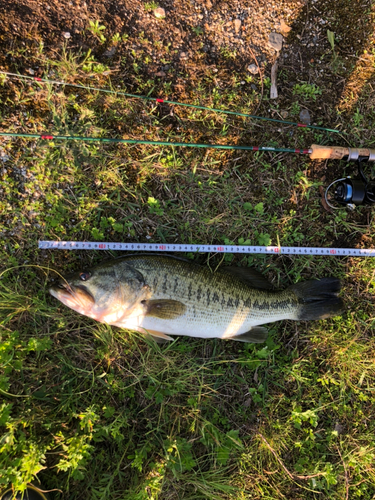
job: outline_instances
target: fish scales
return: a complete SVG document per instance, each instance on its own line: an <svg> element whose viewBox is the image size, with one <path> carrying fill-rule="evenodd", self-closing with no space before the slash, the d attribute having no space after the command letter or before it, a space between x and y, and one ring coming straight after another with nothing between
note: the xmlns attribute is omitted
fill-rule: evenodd
<svg viewBox="0 0 375 500"><path fill-rule="evenodd" d="M282 291L272 291L270 285L248 268L225 268L217 272L183 259L162 255L145 255L139 254L125 257L108 262L87 272L75 273L50 290L51 294L76 311L102 322L170 339L169 335L183 335L206 338L232 338L245 341L260 342L265 341L267 330L259 325L285 319L317 319L329 317L341 312L343 305L337 294L340 286L337 278L327 278L296 284Z"/></svg>
<svg viewBox="0 0 375 500"><path fill-rule="evenodd" d="M207 268L181 260L170 260L161 256L156 263L152 257L128 257L125 262L130 263L146 277L146 282L152 284L152 298L156 300L161 299L177 299L187 306L186 313L180 318L176 319L173 328L177 327L180 332L190 331L190 336L218 337L218 332L222 337L231 336L234 332L245 333L253 326L287 318L294 314L298 301L290 291L274 293L252 289L237 278L230 275L218 272L214 273ZM169 334L174 334L171 330L172 326L164 320L147 319L142 323L151 330L161 328ZM140 324L128 321L129 328L138 328ZM176 278L178 283L177 290L175 286ZM234 297L237 297L237 306Z"/></svg>

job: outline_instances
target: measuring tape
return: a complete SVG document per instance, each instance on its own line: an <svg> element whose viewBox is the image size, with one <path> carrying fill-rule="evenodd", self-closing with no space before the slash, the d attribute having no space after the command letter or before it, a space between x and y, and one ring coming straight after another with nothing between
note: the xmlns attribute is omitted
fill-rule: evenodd
<svg viewBox="0 0 375 500"><path fill-rule="evenodd" d="M234 245L211 245L189 244L167 244L137 243L88 242L69 241L39 241L39 249L46 249L85 250L121 250L140 251L163 252L194 252L209 253L213 252L220 253L247 254L307 255L352 256L364 256L375 257L375 249L337 248L303 247L262 246Z"/></svg>

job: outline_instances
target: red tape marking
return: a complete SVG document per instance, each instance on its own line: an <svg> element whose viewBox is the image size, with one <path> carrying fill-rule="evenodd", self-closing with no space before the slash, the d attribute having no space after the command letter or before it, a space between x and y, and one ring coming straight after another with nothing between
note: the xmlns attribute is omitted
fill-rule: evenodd
<svg viewBox="0 0 375 500"><path fill-rule="evenodd" d="M163 99L158 98L157 97L156 102L161 103L165 102L164 101Z"/></svg>
<svg viewBox="0 0 375 500"><path fill-rule="evenodd" d="M51 135L41 135L40 138L42 139L49 140L53 140L54 137Z"/></svg>
<svg viewBox="0 0 375 500"><path fill-rule="evenodd" d="M42 79L38 77L34 77L34 80L38 81L42 81Z"/></svg>
<svg viewBox="0 0 375 500"><path fill-rule="evenodd" d="M307 127L307 124L305 124L297 123L297 126L300 127Z"/></svg>

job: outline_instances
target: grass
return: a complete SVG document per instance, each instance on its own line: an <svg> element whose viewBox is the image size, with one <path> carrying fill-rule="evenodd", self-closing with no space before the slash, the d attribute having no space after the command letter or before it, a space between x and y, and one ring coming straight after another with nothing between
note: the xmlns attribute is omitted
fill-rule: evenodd
<svg viewBox="0 0 375 500"><path fill-rule="evenodd" d="M190 499L375 498L374 359L374 323L375 265L372 259L331 259L316 257L187 255L194 260L216 267L220 262L258 266L279 288L304 279L334 275L341 278L347 310L343 317L312 323L283 322L273 325L267 342L261 346L180 338L162 348L134 333L98 324L63 307L47 294L49 282L68 269L92 265L111 255L99 253L38 251L37 239L97 239L159 242L312 245L374 246L374 220L369 209L361 207L353 214L341 211L330 214L321 209L319 187L338 176L342 166L327 170L305 158L285 155L133 146L15 140L1 140L0 194L1 272L0 281L0 422L1 428L0 483L22 491L30 480L54 491L54 498L131 499ZM2 130L49 132L56 134L93 135L192 142L248 143L300 147L327 139L309 130L296 131L188 108L171 108L110 95L6 80L1 83ZM193 74L179 95L179 100L251 113L260 105L259 114L267 113L271 103L252 88L241 91L242 76L207 70L196 80ZM107 86L106 68L91 54L63 52L60 59L51 59L41 51L38 62L56 78ZM172 87L143 77L147 52L134 51L125 91L169 95ZM370 140L371 95L364 93L354 115L345 122L339 114L334 125L353 129L348 141ZM292 112L309 97L314 102L324 85L294 84L284 105ZM224 60L233 55L223 51Z"/></svg>

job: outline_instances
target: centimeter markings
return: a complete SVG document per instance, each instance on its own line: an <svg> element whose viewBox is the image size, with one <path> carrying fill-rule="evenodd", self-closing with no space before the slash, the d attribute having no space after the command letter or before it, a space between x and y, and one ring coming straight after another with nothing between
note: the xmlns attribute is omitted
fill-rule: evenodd
<svg viewBox="0 0 375 500"><path fill-rule="evenodd" d="M272 254L307 255L355 256L371 256L375 257L375 249L335 248L309 247L292 247L266 246L210 245L186 244L164 244L142 243L128 243L94 242L61 241L39 241L39 249L46 249L86 250L131 250L136 251L169 252L210 252L227 253L250 254Z"/></svg>

